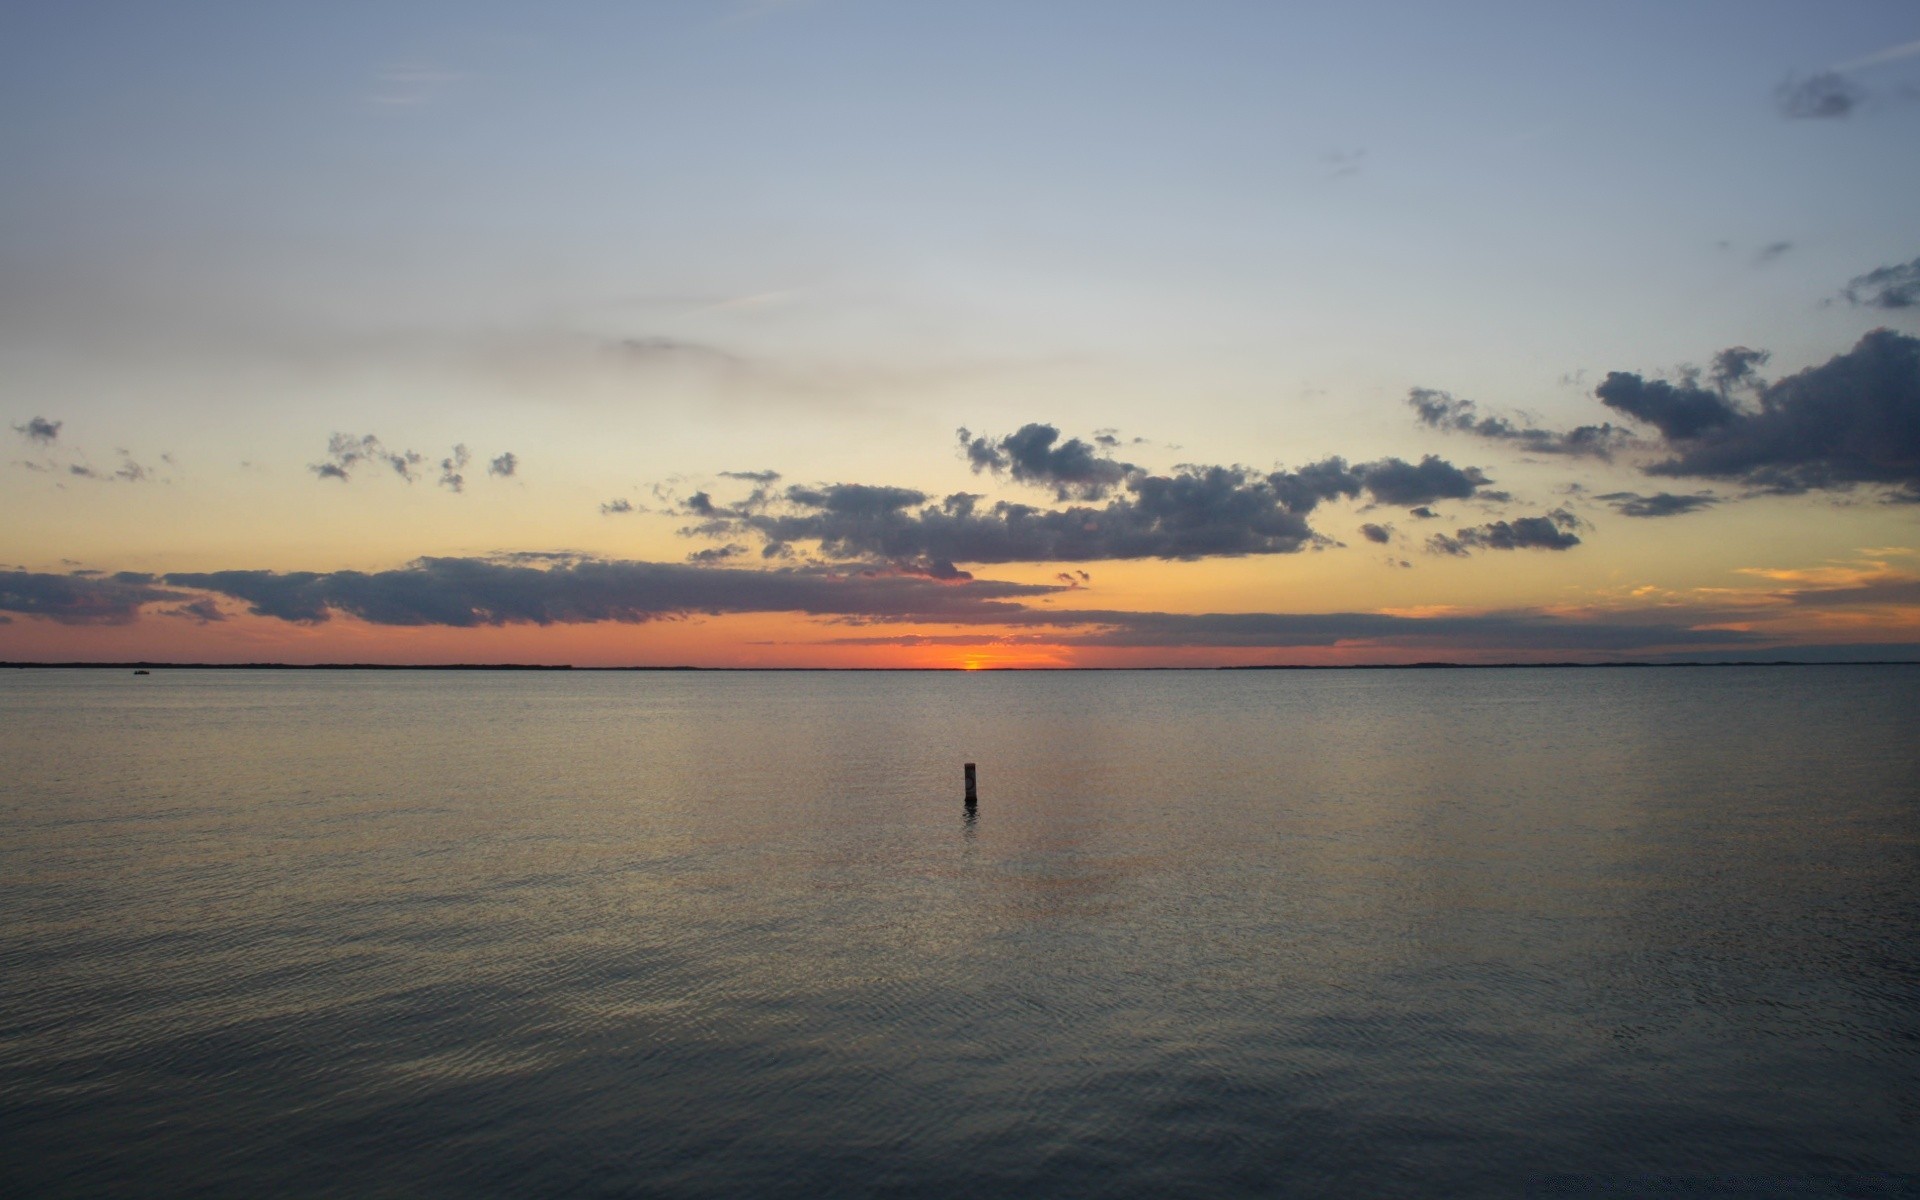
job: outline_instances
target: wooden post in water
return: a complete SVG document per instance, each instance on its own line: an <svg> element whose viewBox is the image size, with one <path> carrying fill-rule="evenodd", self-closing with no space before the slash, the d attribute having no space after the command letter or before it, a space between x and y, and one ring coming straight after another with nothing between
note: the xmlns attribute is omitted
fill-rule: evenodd
<svg viewBox="0 0 1920 1200"><path fill-rule="evenodd" d="M976 763L969 762L964 764L965 792L965 804L970 807L977 805L976 776Z"/></svg>

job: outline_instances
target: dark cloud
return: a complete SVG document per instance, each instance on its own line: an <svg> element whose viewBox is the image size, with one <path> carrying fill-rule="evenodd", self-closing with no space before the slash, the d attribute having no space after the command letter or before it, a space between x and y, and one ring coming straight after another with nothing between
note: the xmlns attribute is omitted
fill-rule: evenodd
<svg viewBox="0 0 1920 1200"><path fill-rule="evenodd" d="M725 478L746 481L768 486L781 478L780 472L769 470L761 471L726 471L720 472L720 477Z"/></svg>
<svg viewBox="0 0 1920 1200"><path fill-rule="evenodd" d="M1903 310L1920 306L1920 257L1910 262L1881 267L1851 279L1841 294L1850 304L1889 310Z"/></svg>
<svg viewBox="0 0 1920 1200"><path fill-rule="evenodd" d="M64 575L14 570L0 573L0 611L48 618L67 625L120 625L135 621L141 605L164 601L193 601L194 596L157 585L153 576L126 571L105 577L94 571Z"/></svg>
<svg viewBox="0 0 1920 1200"><path fill-rule="evenodd" d="M13 430L32 442L48 446L57 440L64 421L50 421L40 416L33 416L26 423L12 426Z"/></svg>
<svg viewBox="0 0 1920 1200"><path fill-rule="evenodd" d="M1710 379L1723 396L1737 389L1764 386L1764 381L1757 375L1757 369L1767 363L1772 355L1766 351L1740 346L1724 349L1715 355Z"/></svg>
<svg viewBox="0 0 1920 1200"><path fill-rule="evenodd" d="M1771 383L1752 381L1753 406L1736 405L1727 395L1684 382L1675 385L1618 372L1610 374L1597 393L1604 402L1649 421L1661 430L1675 456L1646 468L1651 475L1732 480L1763 492L1795 494L1813 490L1846 490L1859 485L1885 485L1899 500L1920 501L1920 339L1883 329L1866 334L1851 350L1824 363Z"/></svg>
<svg viewBox="0 0 1920 1200"><path fill-rule="evenodd" d="M517 455L509 451L501 454L490 461L488 469L489 475L505 478L510 478L516 476L519 460Z"/></svg>
<svg viewBox="0 0 1920 1200"><path fill-rule="evenodd" d="M1775 89L1775 104L1780 114L1790 119L1842 119L1849 115L1866 100L1866 90L1843 75L1830 70L1811 75L1803 79L1790 78Z"/></svg>
<svg viewBox="0 0 1920 1200"><path fill-rule="evenodd" d="M1580 544L1581 540L1573 531L1582 524L1570 510L1561 508L1540 516L1515 518L1457 530L1455 535L1435 534L1428 541L1429 552L1467 557L1474 549L1489 550L1540 549L1562 551Z"/></svg>
<svg viewBox="0 0 1920 1200"><path fill-rule="evenodd" d="M1409 515L1422 520L1438 519L1440 515L1427 506L1419 506L1409 510Z"/></svg>
<svg viewBox="0 0 1920 1200"><path fill-rule="evenodd" d="M1469 498L1491 481L1476 467L1459 468L1435 455L1425 455L1419 464L1411 464L1397 458L1388 458L1353 468L1354 475L1377 503L1397 506L1413 506L1429 504L1437 500Z"/></svg>
<svg viewBox="0 0 1920 1200"><path fill-rule="evenodd" d="M1368 523L1361 526L1360 530L1364 538L1371 542L1384 545L1391 542L1394 528L1390 525Z"/></svg>
<svg viewBox="0 0 1920 1200"><path fill-rule="evenodd" d="M1455 397L1444 391L1426 388L1412 388L1407 399L1421 423L1434 428L1515 443L1523 449L1537 453L1607 459L1631 440L1627 431L1609 424L1583 426L1563 432L1516 424L1505 417L1481 415L1474 401Z"/></svg>
<svg viewBox="0 0 1920 1200"><path fill-rule="evenodd" d="M776 554L796 543L815 543L831 559L889 562L1061 562L1152 558L1171 559L1292 553L1326 541L1309 526L1307 516L1323 501L1369 495L1376 503L1404 505L1481 495L1489 479L1475 467L1461 468L1432 455L1415 464L1393 457L1351 466L1335 457L1291 471L1258 472L1244 467L1187 465L1165 476L1130 467L1115 483L1098 485L1109 493L1105 504L1049 509L1003 501L985 507L977 494L956 493L939 500L914 489L854 484L788 487L776 495L761 489L741 504L721 504L700 491L681 502L680 515L696 518L682 533L720 538L756 535ZM1014 460L1001 443L971 437L963 444L985 456L1003 455L1010 472ZM1036 438L1026 446L1031 473L1054 440Z"/></svg>
<svg viewBox="0 0 1920 1200"><path fill-rule="evenodd" d="M1662 380L1647 380L1635 373L1610 372L1594 393L1607 406L1654 427L1669 441L1695 438L1710 430L1731 424L1740 418L1741 412L1725 392L1701 387L1694 378L1684 378L1677 384Z"/></svg>
<svg viewBox="0 0 1920 1200"><path fill-rule="evenodd" d="M1632 492L1613 492L1599 495L1598 499L1609 502L1616 511L1625 516L1639 518L1654 518L1685 514L1720 503L1719 498L1708 492L1679 495L1663 492L1648 496Z"/></svg>
<svg viewBox="0 0 1920 1200"><path fill-rule="evenodd" d="M625 498L617 498L600 504L599 509L602 515L626 515L640 511L631 501Z"/></svg>
<svg viewBox="0 0 1920 1200"><path fill-rule="evenodd" d="M1074 437L1059 443L1060 431L1052 425L1029 423L1014 433L1001 438L973 437L965 427L958 430L958 439L974 471L990 471L1010 474L1014 480L1052 489L1059 501L1104 499L1113 488L1139 469L1131 464L1112 459L1093 445ZM1113 441L1102 441L1103 446L1111 446Z"/></svg>
<svg viewBox="0 0 1920 1200"><path fill-rule="evenodd" d="M996 582L949 581L920 574L881 570L833 570L815 567L765 571L651 562L586 560L541 567L474 558L423 558L402 569L371 573L239 571L169 574L167 584L217 593L245 602L253 615L314 625L341 613L381 625L467 627L514 624L633 623L698 614L789 612L870 620L995 620L1024 612L1017 599L1058 593L1057 586Z"/></svg>

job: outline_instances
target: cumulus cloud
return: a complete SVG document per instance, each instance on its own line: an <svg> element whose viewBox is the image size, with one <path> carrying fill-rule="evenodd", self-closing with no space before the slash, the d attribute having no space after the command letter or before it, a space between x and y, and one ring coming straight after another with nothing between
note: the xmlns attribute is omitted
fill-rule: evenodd
<svg viewBox="0 0 1920 1200"><path fill-rule="evenodd" d="M1637 518L1654 518L1685 514L1719 503L1719 498L1710 492L1679 495L1662 491L1651 496L1632 492L1615 492L1600 494L1597 499L1608 502L1621 515Z"/></svg>
<svg viewBox="0 0 1920 1200"><path fill-rule="evenodd" d="M973 494L957 493L940 500L911 489L839 484L818 488L792 487L764 507L715 505L703 492L687 499L685 513L702 519L684 532L708 536L755 534L773 554L796 542L816 542L824 555L839 559L997 563L1288 553L1304 548L1315 536L1305 520L1267 480L1236 469L1214 468L1167 477L1151 476L1129 480L1127 493L1098 507L1080 506L1051 510L1003 501L984 508Z"/></svg>
<svg viewBox="0 0 1920 1200"><path fill-rule="evenodd" d="M1628 431L1609 424L1581 426L1564 432L1517 424L1506 417L1481 414L1476 403L1440 390L1418 387L1410 390L1407 402L1423 425L1447 431L1465 433L1491 440L1512 442L1524 450L1551 455L1580 456L1606 459L1632 440Z"/></svg>
<svg viewBox="0 0 1920 1200"><path fill-rule="evenodd" d="M1393 535L1393 526L1389 524L1366 523L1359 528L1363 537L1370 542L1383 545L1391 542Z"/></svg>
<svg viewBox="0 0 1920 1200"><path fill-rule="evenodd" d="M1842 119L1851 115L1866 99L1866 90L1846 76L1834 71L1822 71L1803 78L1791 77L1775 89L1775 104L1781 115L1790 119Z"/></svg>
<svg viewBox="0 0 1920 1200"><path fill-rule="evenodd" d="M13 425L12 429L30 441L42 445L50 445L57 440L64 421L52 421L40 416L35 416L22 424Z"/></svg>
<svg viewBox="0 0 1920 1200"><path fill-rule="evenodd" d="M987 506L977 493L952 493L940 499L916 489L851 483L757 487L746 500L727 504L700 490L678 502L677 514L694 519L681 533L729 540L747 534L760 540L768 557L789 554L794 544L815 544L828 559L910 564L1096 561L1106 559L1173 559L1291 553L1331 542L1313 530L1306 519L1323 502L1367 496L1375 503L1405 506L1472 497L1498 498L1484 472L1430 455L1413 464L1394 457L1352 465L1337 456L1293 470L1263 472L1241 466L1184 465L1165 475L1103 457L1078 438L1062 443L1052 426L1029 425L1007 438L988 439L962 431L961 445L978 469L1002 472L1056 489L1056 495L1101 495L1105 503L1046 508L1004 500Z"/></svg>
<svg viewBox="0 0 1920 1200"><path fill-rule="evenodd" d="M1562 551L1580 544L1581 540L1573 531L1581 526L1580 520L1569 509L1561 508L1542 515L1497 521L1478 526L1458 529L1454 535L1436 534L1428 539L1429 552L1467 557L1474 549L1487 550L1540 549Z"/></svg>
<svg viewBox="0 0 1920 1200"><path fill-rule="evenodd" d="M1674 456L1646 467L1649 475L1730 480L1763 492L1794 494L1815 490L1845 490L1861 485L1885 485L1896 499L1920 502L1920 340L1882 328L1865 335L1851 350L1824 363L1768 384L1746 371L1738 377L1752 394L1751 403L1740 403L1724 383L1711 389L1685 377L1677 384L1623 372L1612 372L1595 392L1605 404L1656 427ZM1739 348L1722 354L1720 363L1758 362L1757 352Z"/></svg>
<svg viewBox="0 0 1920 1200"><path fill-rule="evenodd" d="M1853 278L1840 294L1852 305L1890 310L1902 310L1920 307L1920 257L1909 262L1880 267Z"/></svg>
<svg viewBox="0 0 1920 1200"><path fill-rule="evenodd" d="M509 451L497 456L490 461L488 469L489 475L504 478L510 478L516 475L519 462L517 455Z"/></svg>
<svg viewBox="0 0 1920 1200"><path fill-rule="evenodd" d="M130 572L103 575L89 571L64 574L0 570L0 611L47 618L68 625L120 625L134 622L142 605L164 601L193 601L197 597L160 585L152 575Z"/></svg>
<svg viewBox="0 0 1920 1200"><path fill-rule="evenodd" d="M1030 423L1004 438L975 437L964 427L957 431L958 439L974 472L1008 473L1014 480L1053 489L1058 500L1100 500L1139 468L1114 459L1094 445L1073 437L1061 443L1059 430L1051 425ZM1095 439L1107 447L1115 443L1109 436Z"/></svg>

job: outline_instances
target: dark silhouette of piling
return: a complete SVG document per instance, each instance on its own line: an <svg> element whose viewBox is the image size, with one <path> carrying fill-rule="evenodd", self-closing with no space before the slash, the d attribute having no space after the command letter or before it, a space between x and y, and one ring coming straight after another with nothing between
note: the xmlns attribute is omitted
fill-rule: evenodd
<svg viewBox="0 0 1920 1200"><path fill-rule="evenodd" d="M971 807L977 804L976 777L976 763L969 762L964 764L965 792L965 804Z"/></svg>

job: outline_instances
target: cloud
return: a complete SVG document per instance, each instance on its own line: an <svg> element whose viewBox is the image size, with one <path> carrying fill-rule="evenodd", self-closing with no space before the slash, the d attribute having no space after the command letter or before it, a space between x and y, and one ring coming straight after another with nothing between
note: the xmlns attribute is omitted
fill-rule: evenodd
<svg viewBox="0 0 1920 1200"><path fill-rule="evenodd" d="M1647 380L1635 373L1610 372L1596 390L1597 397L1610 408L1655 427L1669 441L1696 438L1708 430L1729 425L1739 419L1741 412L1724 392L1702 388L1695 381L1684 379L1677 384L1662 380Z"/></svg>
<svg viewBox="0 0 1920 1200"><path fill-rule="evenodd" d="M246 570L168 575L167 584L225 595L246 603L252 615L305 624L323 623L340 613L380 625L471 627L516 624L635 623L698 614L785 612L875 620L987 620L1018 615L1023 610L1016 600L1062 591L1054 585L942 580L919 574L872 570L834 570L816 567L758 570L635 561L578 560L542 567L478 558L422 558L404 568L379 572L285 572Z"/></svg>
<svg viewBox="0 0 1920 1200"><path fill-rule="evenodd" d="M372 463L384 464L409 483L416 479L415 469L425 461L423 456L411 450L390 451L375 434L357 436L336 432L329 439L326 460L308 467L320 478L348 481L357 467Z"/></svg>
<svg viewBox="0 0 1920 1200"><path fill-rule="evenodd" d="M1484 490L1491 481L1477 467L1462 468L1430 454L1416 464L1392 457L1350 466L1338 456L1294 470L1262 472L1241 466L1184 465L1165 475L1106 458L1077 438L1062 444L1054 427L1033 424L1006 438L989 439L960 430L960 445L978 469L1002 472L1056 489L1056 496L1100 495L1105 503L1051 509L1005 501L983 506L981 495L957 492L939 499L915 489L848 483L774 489L760 485L741 503L720 503L703 490L680 501L678 515L693 518L682 534L729 539L749 535L762 540L766 556L788 554L796 543L814 543L828 559L904 564L1097 561L1108 559L1174 559L1292 553L1333 542L1312 530L1306 517L1322 502L1365 495L1381 505L1423 505L1439 499L1504 496Z"/></svg>
<svg viewBox="0 0 1920 1200"><path fill-rule="evenodd" d="M1920 39L1894 45L1839 65L1836 69L1850 71L1857 70L1920 55Z"/></svg>
<svg viewBox="0 0 1920 1200"><path fill-rule="evenodd" d="M602 515L627 515L644 510L639 509L629 500L623 497L610 500L601 504L598 509Z"/></svg>
<svg viewBox="0 0 1920 1200"><path fill-rule="evenodd" d="M192 620L202 625L227 621L228 617L215 601L207 597L203 597L174 608L161 610L161 615Z"/></svg>
<svg viewBox="0 0 1920 1200"><path fill-rule="evenodd" d="M49 445L55 442L64 423L63 421L50 421L40 416L33 416L26 423L12 426L13 430L32 442L43 445Z"/></svg>
<svg viewBox="0 0 1920 1200"><path fill-rule="evenodd" d="M398 450L388 446L375 434L358 435L335 433L329 438L326 459L308 466L318 478L349 482L360 467L371 465L384 466L410 484L422 477L422 468L428 461L426 456L411 449ZM471 450L463 443L454 445L448 455L438 460L438 485L463 494L466 483L465 469L472 460ZM511 477L516 473L519 459L508 451L491 460L487 471L490 476Z"/></svg>
<svg viewBox="0 0 1920 1200"><path fill-rule="evenodd" d="M1851 279L1841 294L1851 305L1891 310L1902 310L1920 307L1920 256L1909 262L1880 267Z"/></svg>
<svg viewBox="0 0 1920 1200"><path fill-rule="evenodd" d="M1563 432L1516 424L1503 416L1481 416L1476 403L1436 389L1417 387L1410 390L1407 401L1422 424L1445 431L1466 433L1491 440L1514 442L1524 450L1546 454L1608 459L1632 440L1628 431L1609 424L1583 426Z"/></svg>
<svg viewBox="0 0 1920 1200"><path fill-rule="evenodd" d="M1791 77L1776 88L1774 97L1776 106L1781 115L1790 119L1844 119L1865 101L1867 93L1863 87L1836 71L1822 71L1802 79Z"/></svg>
<svg viewBox="0 0 1920 1200"><path fill-rule="evenodd" d="M1754 256L1755 265L1766 265L1778 259L1790 251L1793 247L1793 242L1783 240L1771 243L1761 248Z"/></svg>
<svg viewBox="0 0 1920 1200"><path fill-rule="evenodd" d="M1370 542L1383 545L1391 542L1393 535L1393 526L1389 524L1366 523L1359 527L1363 537Z"/></svg>
<svg viewBox="0 0 1920 1200"><path fill-rule="evenodd" d="M462 473L470 458L470 454L465 444L456 444L450 456L441 461L441 474L438 483L457 493L463 492L465 480Z"/></svg>
<svg viewBox="0 0 1920 1200"><path fill-rule="evenodd" d="M0 611L47 618L66 625L120 625L134 622L142 605L162 601L193 601L195 596L158 586L153 576L126 571L105 577L90 571L65 575L17 571L0 572Z"/></svg>
<svg viewBox="0 0 1920 1200"><path fill-rule="evenodd" d="M1709 492L1701 492L1688 495L1678 495L1662 491L1651 496L1630 492L1616 492L1601 494L1596 498L1609 502L1616 511L1625 516L1639 518L1654 518L1685 514L1720 503L1720 498Z"/></svg>
<svg viewBox="0 0 1920 1200"><path fill-rule="evenodd" d="M1460 468L1434 455L1425 455L1419 464L1411 464L1397 458L1388 458L1353 468L1354 475L1377 503L1397 506L1425 505L1441 499L1466 499L1491 482L1477 467Z"/></svg>
<svg viewBox="0 0 1920 1200"><path fill-rule="evenodd" d="M1059 443L1060 431L1052 425L1029 423L1014 433L1001 438L974 437L963 427L956 433L974 472L1009 473L1014 480L1053 489L1058 500L1098 500L1139 469L1128 463L1118 461L1076 437Z"/></svg>
<svg viewBox="0 0 1920 1200"><path fill-rule="evenodd" d="M1540 549L1562 551L1581 544L1581 539L1572 531L1582 524L1570 510L1561 508L1543 515L1498 521L1479 526L1458 529L1455 535L1436 534L1428 539L1429 553L1468 556L1473 549L1490 550Z"/></svg>
<svg viewBox="0 0 1920 1200"><path fill-rule="evenodd" d="M1763 493L1796 494L1814 490L1847 490L1863 484L1887 486L1895 499L1920 502L1920 340L1882 328L1863 336L1853 349L1822 364L1770 383L1751 378L1752 405L1738 404L1726 390L1709 390L1685 378L1678 384L1646 380L1634 373L1612 372L1595 392L1604 403L1657 427L1674 456L1645 468L1654 476L1711 478L1738 482ZM1751 355L1758 353L1739 348L1722 354Z"/></svg>

